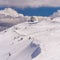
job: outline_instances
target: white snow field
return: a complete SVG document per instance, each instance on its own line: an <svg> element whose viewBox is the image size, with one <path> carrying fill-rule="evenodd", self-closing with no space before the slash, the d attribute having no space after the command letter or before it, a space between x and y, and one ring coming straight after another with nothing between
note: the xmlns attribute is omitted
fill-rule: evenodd
<svg viewBox="0 0 60 60"><path fill-rule="evenodd" d="M32 60L32 58L36 57L40 52L40 49L39 42L36 42L34 38L33 40L33 37L32 37L18 33L21 27L21 29L24 29L25 27L26 26L23 27L24 24L26 24L27 23L22 24L21 25L23 26L18 25L11 28L3 31L4 32L0 32L0 49L1 47L0 52L0 60L29 60L27 59ZM28 34L27 32L26 34ZM28 25L27 24L27 26L28 26ZM17 30L18 30L18 31L17 32ZM22 33L22 32L21 31L21 33Z"/></svg>
<svg viewBox="0 0 60 60"><path fill-rule="evenodd" d="M44 20L44 19L36 23L35 22L31 23L27 22L21 23L14 26L1 32L0 33L0 60L60 60L60 24L59 20L60 18L55 18L52 20L47 20L49 19L45 20L47 19Z"/></svg>

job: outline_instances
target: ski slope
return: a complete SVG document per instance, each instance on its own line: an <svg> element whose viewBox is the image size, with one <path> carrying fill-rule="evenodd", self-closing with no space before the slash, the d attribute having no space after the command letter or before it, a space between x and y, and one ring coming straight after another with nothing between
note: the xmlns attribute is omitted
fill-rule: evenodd
<svg viewBox="0 0 60 60"><path fill-rule="evenodd" d="M60 60L60 21L59 23L57 22L55 22L55 20L51 20L47 21L48 20L41 20L43 21L33 24L35 23L30 24L29 22L21 23L12 27L1 32L0 33L0 60ZM56 20L57 21L57 18Z"/></svg>
<svg viewBox="0 0 60 60"><path fill-rule="evenodd" d="M17 25L18 27L16 27L15 26L2 32L0 32L0 47L1 49L0 49L0 60L20 60L21 59L21 60L28 60L28 58L31 60L32 58L34 58L36 55L38 55L39 53L34 53L34 51L39 51L40 52L40 47L39 47L39 43L38 42L35 42L35 40L33 40L33 38L29 38L29 36L24 36L19 34L18 32L16 32L16 30L19 26ZM27 58L27 57L29 57ZM34 55L35 54L35 55Z"/></svg>

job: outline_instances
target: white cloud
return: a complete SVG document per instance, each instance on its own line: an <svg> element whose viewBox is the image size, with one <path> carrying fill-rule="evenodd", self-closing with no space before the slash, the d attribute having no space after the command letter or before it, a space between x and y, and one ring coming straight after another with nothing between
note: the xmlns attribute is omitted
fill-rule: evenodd
<svg viewBox="0 0 60 60"><path fill-rule="evenodd" d="M0 0L0 5L2 5L12 6L23 7L29 7L27 6L34 7L44 6L48 6L59 7L60 5L60 0Z"/></svg>
<svg viewBox="0 0 60 60"><path fill-rule="evenodd" d="M8 8L3 9L5 10L0 10L0 31L1 31L10 27L19 23L25 22L26 20L26 19L23 14L21 14L17 13L14 9Z"/></svg>

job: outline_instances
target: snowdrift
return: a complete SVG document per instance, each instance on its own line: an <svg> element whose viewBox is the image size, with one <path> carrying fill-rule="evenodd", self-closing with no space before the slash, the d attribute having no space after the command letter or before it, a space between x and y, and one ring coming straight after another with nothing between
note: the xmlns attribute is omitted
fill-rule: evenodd
<svg viewBox="0 0 60 60"><path fill-rule="evenodd" d="M32 38L34 37L30 37L25 35L25 36L20 34L19 31L21 29L18 29L24 25L22 23L22 26L17 25L9 29L5 30L1 32L0 33L0 49L1 47L0 52L1 52L0 55L0 60L29 60L27 59L31 60L36 57L36 56L40 54L41 50L40 48L40 44L38 42L34 42L36 41ZM25 24L25 23L24 22L24 24ZM26 32L26 34L27 34L27 33ZM4 37L4 38L3 39L3 37Z"/></svg>

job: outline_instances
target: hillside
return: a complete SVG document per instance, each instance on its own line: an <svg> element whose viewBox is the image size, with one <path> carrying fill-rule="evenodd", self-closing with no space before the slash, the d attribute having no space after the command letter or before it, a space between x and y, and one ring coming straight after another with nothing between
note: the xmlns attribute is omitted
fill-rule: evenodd
<svg viewBox="0 0 60 60"><path fill-rule="evenodd" d="M1 32L0 33L0 60L60 60L60 52L59 54L60 50L60 23L59 25L60 21L59 23L54 20L47 20L49 21L45 20L42 20L42 21L35 23L34 21L33 23L31 22L32 23L27 22L21 23L14 26Z"/></svg>

